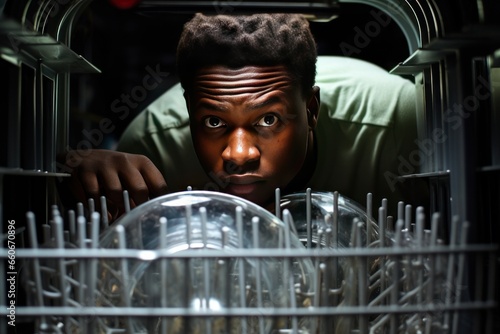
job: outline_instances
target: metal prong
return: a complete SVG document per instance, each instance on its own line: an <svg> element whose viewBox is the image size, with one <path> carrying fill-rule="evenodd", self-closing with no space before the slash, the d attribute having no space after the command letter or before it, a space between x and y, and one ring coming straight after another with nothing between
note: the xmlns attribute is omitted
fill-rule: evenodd
<svg viewBox="0 0 500 334"><path fill-rule="evenodd" d="M125 307L131 307L130 294L130 285L129 287L131 281L129 277L128 263L128 259L122 257L121 262L121 282L124 284L121 288L121 292L122 302ZM118 244L118 248L124 251L127 247L126 245L125 232L125 228L121 225L117 225L115 231L117 236ZM127 331L132 333L134 330L131 317L126 317Z"/></svg>
<svg viewBox="0 0 500 334"><path fill-rule="evenodd" d="M83 203L79 202L77 204L77 217L80 216L84 216L84 208Z"/></svg>
<svg viewBox="0 0 500 334"><path fill-rule="evenodd" d="M68 213L68 221L70 237L70 241L72 242L76 242L76 222L75 211L73 210L69 210Z"/></svg>
<svg viewBox="0 0 500 334"><path fill-rule="evenodd" d="M394 220L393 216L387 216L386 219L386 230L389 231L394 231Z"/></svg>
<svg viewBox="0 0 500 334"><path fill-rule="evenodd" d="M95 203L93 198L89 198L88 200L89 216L91 216L95 211Z"/></svg>
<svg viewBox="0 0 500 334"><path fill-rule="evenodd" d="M262 273L261 264L261 260L260 258L256 260L255 267L256 290L257 298L257 307L262 308L263 306L262 286L261 277ZM252 232L253 246L255 250L259 249L260 245L259 234L259 217L252 217ZM260 333L264 333L265 326L263 317L259 315L259 327Z"/></svg>
<svg viewBox="0 0 500 334"><path fill-rule="evenodd" d="M192 212L192 208L191 203L188 203L186 206L186 239L188 247L189 248L191 248L191 226Z"/></svg>
<svg viewBox="0 0 500 334"><path fill-rule="evenodd" d="M160 289L161 299L161 307L166 308L168 299L167 297L168 285L167 277L168 269L168 263L166 258L160 258L160 269L161 277L160 275L161 283ZM159 222L159 247L161 251L167 249L167 217L160 217ZM161 316L161 333L167 333L167 318Z"/></svg>
<svg viewBox="0 0 500 334"><path fill-rule="evenodd" d="M86 240L87 236L86 229L86 221L85 217L81 216L78 216L77 221L77 232L78 244L80 248L86 248Z"/></svg>
<svg viewBox="0 0 500 334"><path fill-rule="evenodd" d="M311 202L312 201L311 196L311 188L307 188L306 191L306 217L307 237L307 248L310 249L312 248L312 231Z"/></svg>
<svg viewBox="0 0 500 334"><path fill-rule="evenodd" d="M275 191L275 216L279 219L281 219L281 208L280 203L281 199L280 188L276 188Z"/></svg>
<svg viewBox="0 0 500 334"><path fill-rule="evenodd" d="M246 305L246 292L244 258L239 258L238 261L239 266L238 269L238 281L239 287L240 307L245 309ZM236 220L236 224L238 236L238 249L244 249L244 242L243 219L243 210L241 206L237 206L235 210ZM242 333L247 334L247 318L242 318L241 325Z"/></svg>
<svg viewBox="0 0 500 334"><path fill-rule="evenodd" d="M124 190L123 193L123 197L125 213L131 212L130 211L130 201L129 194L127 190Z"/></svg>
<svg viewBox="0 0 500 334"><path fill-rule="evenodd" d="M366 257L361 257L356 260L358 275L358 281L359 297L358 301L360 306L366 307L368 304L367 289L369 284L367 272L368 262ZM357 248L362 248L363 246L362 237L363 223L359 221L355 224L355 228L356 240L354 246ZM360 315L359 319L360 333L368 333L368 317L365 315Z"/></svg>
<svg viewBox="0 0 500 334"><path fill-rule="evenodd" d="M417 218L416 225L416 232L417 246L419 250L422 250L424 245L424 230L425 214L421 211ZM422 296L423 291L422 287L424 286L424 274L423 270L418 270L418 284L417 303L421 306L423 299L423 294ZM423 255L419 254L417 258L417 264L419 267L423 265Z"/></svg>
<svg viewBox="0 0 500 334"><path fill-rule="evenodd" d="M339 230L338 219L339 215L338 210L339 212L338 204L339 194L336 190L333 194L333 205L332 226L332 232L333 248L336 249L338 248L339 240L338 241L339 234Z"/></svg>
<svg viewBox="0 0 500 334"><path fill-rule="evenodd" d="M98 212L94 211L91 216L91 237L90 235L92 248L97 248L98 246L99 241L100 221L100 215Z"/></svg>
<svg viewBox="0 0 500 334"><path fill-rule="evenodd" d="M372 218L373 202L372 193L368 193L366 197L366 213L367 217L366 226L366 246L368 247L371 243L372 242L371 237L373 232L372 230L372 226L371 222Z"/></svg>
<svg viewBox="0 0 500 334"><path fill-rule="evenodd" d="M44 306L43 291L42 279L39 258L35 257L33 260L33 271L35 287L35 296L38 306L42 307ZM36 227L35 216L33 212L28 212L26 215L31 247L31 249L38 249L38 243L36 231ZM44 327L48 328L46 320L46 316L40 315L40 327Z"/></svg>
<svg viewBox="0 0 500 334"><path fill-rule="evenodd" d="M61 295L61 302L63 307L68 305L68 292L66 284L67 280L65 258L58 258L59 280L59 287ZM63 251L65 247L64 243L63 230L63 223L62 218L63 217L59 216L54 219L54 225L55 246L59 251Z"/></svg>
<svg viewBox="0 0 500 334"><path fill-rule="evenodd" d="M386 212L385 208L382 205L379 209L378 226L379 224L379 247L384 249L385 245L385 221L384 223ZM380 261L380 281L381 291L384 291L386 287L386 280L385 276L386 264L386 258L383 256L381 256Z"/></svg>
<svg viewBox="0 0 500 334"><path fill-rule="evenodd" d="M210 279L211 276L210 271L210 260L207 258L203 258L203 276L204 294L204 298L205 308L208 309L210 308L210 286L211 288ZM202 242L204 247L207 248L208 243L207 232L207 211L205 207L201 207L199 210L201 226L202 234ZM211 334L211 320L208 318L205 319L206 333Z"/></svg>
<svg viewBox="0 0 500 334"><path fill-rule="evenodd" d="M394 260L394 264L392 270L392 286L390 298L390 303L395 306L399 304L399 297L400 283L399 285L400 278L401 264L399 256L395 256ZM395 243L394 248L398 249L402 247L402 230L404 227L404 221L398 220L395 230ZM399 324L399 317L395 314L390 314L390 334L396 334Z"/></svg>
<svg viewBox="0 0 500 334"><path fill-rule="evenodd" d="M403 201L399 201L398 203L397 210L397 220L404 220L405 209L405 205Z"/></svg>
<svg viewBox="0 0 500 334"><path fill-rule="evenodd" d="M405 229L409 232L411 227L412 219L412 205L408 204L405 207L405 218L404 216L405 222Z"/></svg>
<svg viewBox="0 0 500 334"><path fill-rule="evenodd" d="M386 215L388 211L388 202L387 198L383 198L381 202L381 206L385 209ZM385 216L384 219L385 221Z"/></svg>
<svg viewBox="0 0 500 334"><path fill-rule="evenodd" d="M108 215L106 198L105 196L101 196L100 198L101 212L101 228L104 230L108 228L109 226Z"/></svg>
<svg viewBox="0 0 500 334"><path fill-rule="evenodd" d="M59 209L57 205L52 205L51 207L52 213L52 217L53 219L58 216L61 216Z"/></svg>
<svg viewBox="0 0 500 334"><path fill-rule="evenodd" d="M222 244L221 245L222 249L228 248L226 247L229 246L229 238L230 228L227 226L223 226L221 229L221 233L222 237L221 240Z"/></svg>
<svg viewBox="0 0 500 334"><path fill-rule="evenodd" d="M42 242L45 244L51 243L50 242L52 238L53 228L52 230L51 225L47 224L42 224L42 233L43 237Z"/></svg>
<svg viewBox="0 0 500 334"><path fill-rule="evenodd" d="M456 306L459 306L462 301L462 291L465 287L462 284L466 270L465 271L466 263L466 255L463 251L458 254L458 266L456 278L456 282L455 286L450 286L449 289L454 288L454 302ZM459 246L464 247L467 245L467 240L468 232L470 224L468 221L464 221L461 228L460 235ZM459 318L460 312L455 309L453 317L452 331L453 333L458 332Z"/></svg>

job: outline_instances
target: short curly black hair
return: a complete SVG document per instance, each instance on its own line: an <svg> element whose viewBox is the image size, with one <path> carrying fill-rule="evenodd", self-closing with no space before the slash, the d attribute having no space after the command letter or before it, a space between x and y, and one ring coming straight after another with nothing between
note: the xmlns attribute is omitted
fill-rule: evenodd
<svg viewBox="0 0 500 334"><path fill-rule="evenodd" d="M185 26L180 38L177 51L177 71L184 90L189 91L197 71L203 67L215 65L222 65L232 68L239 68L250 65L257 66L265 66L284 65L294 80L300 84L302 92L306 95L314 84L316 70L317 48L307 20L301 14L259 14L236 16L226 15L208 16L201 14L196 14Z"/></svg>

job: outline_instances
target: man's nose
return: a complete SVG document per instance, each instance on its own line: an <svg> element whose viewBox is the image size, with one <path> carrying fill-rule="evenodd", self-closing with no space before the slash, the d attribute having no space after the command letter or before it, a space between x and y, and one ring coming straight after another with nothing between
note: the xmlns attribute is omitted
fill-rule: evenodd
<svg viewBox="0 0 500 334"><path fill-rule="evenodd" d="M247 130L240 128L233 130L229 136L227 145L222 154L222 157L225 162L229 162L238 166L242 166L251 162L259 161L260 155L260 151L255 144L255 139L254 135L250 133Z"/></svg>

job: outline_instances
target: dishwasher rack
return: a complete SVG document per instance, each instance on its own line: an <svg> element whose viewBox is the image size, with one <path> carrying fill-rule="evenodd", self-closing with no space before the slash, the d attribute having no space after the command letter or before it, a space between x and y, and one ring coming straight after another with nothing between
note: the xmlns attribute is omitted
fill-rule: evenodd
<svg viewBox="0 0 500 334"><path fill-rule="evenodd" d="M434 214L430 219L431 229L424 228L426 219L420 207L413 214L408 206L403 217L386 217L383 205L379 210L378 224L354 219L351 225L335 227L349 230L351 237L347 244L337 243L331 247L320 241L331 237L331 229L313 228L310 232L315 241L303 240L308 247L289 247L294 221L287 208L281 214L285 233L280 237L283 242L273 248L259 248L241 249L190 247L180 252L170 252L159 245L156 249L127 249L124 242L127 231L115 224L108 227L97 211L85 213L80 205L77 212L69 211L66 226L57 207L52 207L52 221L42 226L44 240L38 244L33 213L27 213L30 248L17 250L17 261L23 261L23 286L27 289L28 306L17 306L16 318L34 321L37 333L487 333L493 333L496 304L494 297L497 261L497 248L490 245L474 245L466 243L468 224L455 218L447 244L438 238L439 213ZM262 272L268 261L276 261L272 268L283 277L284 287L269 289ZM117 236L114 249L102 249L99 245L99 232L112 230ZM296 279L296 265L301 261L310 261L312 270L309 279ZM253 260L254 265L244 269L253 274L253 281L240 280L242 273L234 263ZM154 268L148 280L137 279L137 268ZM198 288L202 296L194 301L186 297ZM336 220L337 208L331 216L325 216L326 226ZM273 298L278 292L287 295L286 301L276 302ZM374 239L366 235L367 226L377 232ZM168 280L174 271L180 272L180 280ZM193 279L195 270L200 281Z"/></svg>

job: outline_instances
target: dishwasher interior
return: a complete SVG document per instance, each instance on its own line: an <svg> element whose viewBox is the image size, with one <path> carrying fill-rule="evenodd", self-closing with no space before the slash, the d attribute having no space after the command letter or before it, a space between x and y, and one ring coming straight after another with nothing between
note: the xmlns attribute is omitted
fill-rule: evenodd
<svg viewBox="0 0 500 334"><path fill-rule="evenodd" d="M500 333L498 305L500 293L498 285L500 220L500 6L497 1L393 0L267 1L107 1L74 0L8 1L0 1L0 65L4 87L0 94L5 117L0 132L5 145L0 154L0 208L2 239L0 332L13 333L472 333ZM166 74L147 98L137 100L123 119L109 116L109 106L123 93L137 87L146 68L158 64L173 74L175 43L183 24L195 11L208 13L297 12L309 15L320 53L363 58L416 82L418 140L421 150L406 159L405 175L399 176L409 190L426 188L425 203L373 201L371 193L360 205L336 192L324 193L309 189L301 194L282 196L277 188L274 214L233 196L192 190L162 196L134 209L111 226L92 201L65 208L57 184L69 175L55 157L71 148L113 148L121 132L131 118L177 79ZM111 119L114 131L102 131L102 119ZM165 31L165 43L157 43L157 31ZM85 136L98 128L100 136Z"/></svg>

